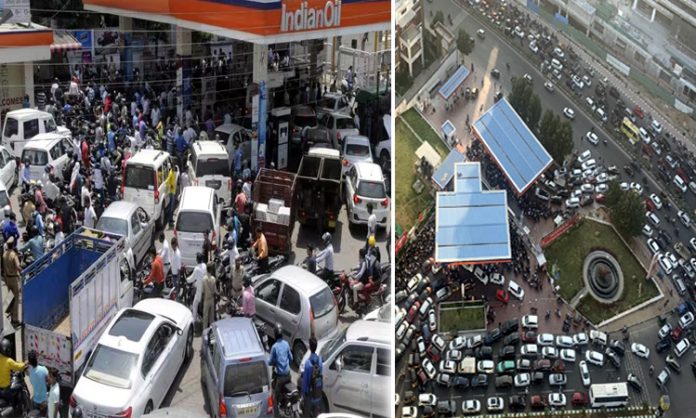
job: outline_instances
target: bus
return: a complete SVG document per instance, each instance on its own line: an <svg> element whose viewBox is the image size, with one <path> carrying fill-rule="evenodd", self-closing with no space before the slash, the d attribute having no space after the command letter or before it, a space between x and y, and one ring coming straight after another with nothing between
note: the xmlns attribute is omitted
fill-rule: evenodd
<svg viewBox="0 0 696 418"><path fill-rule="evenodd" d="M627 138L631 144L635 144L639 138L639 129L628 117L624 117L621 126L621 131Z"/></svg>
<svg viewBox="0 0 696 418"><path fill-rule="evenodd" d="M626 382L617 382L619 383L596 384L592 384L589 391L590 403L593 408L606 407L623 407L627 405L629 400L627 384Z"/></svg>

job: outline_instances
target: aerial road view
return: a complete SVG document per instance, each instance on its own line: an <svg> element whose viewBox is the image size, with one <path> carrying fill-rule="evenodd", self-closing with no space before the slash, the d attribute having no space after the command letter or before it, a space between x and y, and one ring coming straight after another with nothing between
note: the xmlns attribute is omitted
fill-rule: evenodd
<svg viewBox="0 0 696 418"><path fill-rule="evenodd" d="M693 6L676 1L621 1L401 0L396 2L395 63L395 135L395 417L484 416L689 417L695 409L696 365L696 231L695 86L696 52L691 44L696 31Z"/></svg>
<svg viewBox="0 0 696 418"><path fill-rule="evenodd" d="M389 417L392 413L391 266L392 185L391 2L386 0L228 1L206 0L131 1L117 0L0 0L0 195L1 227L0 414L4 417L96 418L183 417L290 418L342 415Z"/></svg>

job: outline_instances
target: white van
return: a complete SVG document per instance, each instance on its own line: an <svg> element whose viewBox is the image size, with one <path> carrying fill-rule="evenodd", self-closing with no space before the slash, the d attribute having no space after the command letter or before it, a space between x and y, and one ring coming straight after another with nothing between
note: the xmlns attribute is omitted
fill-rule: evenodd
<svg viewBox="0 0 696 418"><path fill-rule="evenodd" d="M241 144L242 148L242 158L241 165L246 168L250 168L251 150L251 136L249 130L240 125L234 124L222 124L215 129L215 137L220 139L218 141L227 149L229 157L229 168L231 172L233 168L234 158L236 149L235 144Z"/></svg>
<svg viewBox="0 0 696 418"><path fill-rule="evenodd" d="M146 149L138 152L126 162L121 189L124 200L139 204L156 222L156 228L161 230L169 201L166 191L166 180L170 169L174 169L178 177L178 167L172 165L170 156L167 152L153 149Z"/></svg>
<svg viewBox="0 0 696 418"><path fill-rule="evenodd" d="M45 167L49 165L53 167L54 173L58 178L62 178L63 168L69 160L68 151L74 151L73 143L71 139L55 133L47 133L37 135L30 141L24 145L21 155L21 162L29 162L29 168L30 180L38 181L44 179ZM63 179L63 181L69 181L69 179Z"/></svg>
<svg viewBox="0 0 696 418"><path fill-rule="evenodd" d="M181 252L182 264L189 268L196 266L196 254L202 251L205 233L210 233L209 238L214 245L219 245L220 237L219 231L220 217L220 207L216 201L214 188L195 186L187 186L182 192L176 219L174 233L178 240Z"/></svg>
<svg viewBox="0 0 696 418"><path fill-rule="evenodd" d="M683 193L687 192L687 185L685 181L683 180L681 176L677 175L675 175L673 181L674 185Z"/></svg>
<svg viewBox="0 0 696 418"><path fill-rule="evenodd" d="M233 189L232 191L233 183L230 173L228 152L223 145L215 141L197 141L191 147L191 151L187 167L188 174L192 185L197 186L205 186L214 189L217 199L228 204L232 204Z"/></svg>
<svg viewBox="0 0 696 418"><path fill-rule="evenodd" d="M640 127L639 130L639 135L642 141L646 144L650 144L652 138L651 137L649 133L642 127Z"/></svg>
<svg viewBox="0 0 696 418"><path fill-rule="evenodd" d="M43 133L55 133L64 136L71 136L70 132L67 128L57 126L53 117L50 113L33 109L19 109L7 113L4 121L2 133L2 145L8 148L15 157L19 157L26 142Z"/></svg>

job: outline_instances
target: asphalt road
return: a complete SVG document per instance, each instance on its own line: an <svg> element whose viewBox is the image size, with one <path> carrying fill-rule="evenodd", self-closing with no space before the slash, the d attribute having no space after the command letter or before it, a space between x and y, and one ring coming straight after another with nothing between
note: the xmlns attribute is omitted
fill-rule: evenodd
<svg viewBox="0 0 696 418"><path fill-rule="evenodd" d="M471 54L464 60L468 63L473 62L476 76L475 80L470 79L464 84L471 87L480 87L481 74L485 70L486 84L493 83L494 88L489 91L493 94L501 87L506 96L511 90L511 77L521 76L526 73L532 76L534 92L540 97L543 109L554 109L561 115L562 109L569 107L575 110L575 119L571 122L573 129L574 150L581 152L589 148L595 158L600 157L604 166L614 165L621 168L633 159L625 150L614 143L604 126L588 113L588 109L573 102L568 94L557 85L554 92L550 92L542 86L547 79L540 70L540 63L536 61L532 62L527 55L528 49L528 42L498 34L466 11L462 11L465 16L462 26L472 35L481 28L487 32L484 41L476 37L476 46ZM621 181L641 183L645 189L643 194L646 198L650 193L658 193L665 188L664 184L657 182L654 175L643 172L630 177L622 170ZM673 229L679 230L679 238L687 244L689 239L695 235L693 226L688 228L678 221L675 225L665 228L674 236ZM605 138L610 139L607 146L601 143L596 146L580 139L593 128L601 140ZM688 190L683 196L691 211L690 216L694 217L693 209L696 208L696 195ZM594 88L600 77L596 76L591 87L585 87L579 100L584 102L585 97L594 97ZM676 217L677 211L674 207L670 210L663 208L658 214L662 221L666 221L667 217ZM492 68L500 69L501 75L500 80L495 80L489 75ZM659 158L667 155L664 150L660 157L651 154L651 163L655 165ZM647 116L643 120L637 119L638 126L646 126L650 123ZM616 100L607 95L611 110ZM492 102L492 96L485 102L484 111ZM506 63L510 63L510 72L506 68ZM675 170L670 169L672 178ZM565 83L565 76L559 83ZM521 53L520 47L526 52Z"/></svg>

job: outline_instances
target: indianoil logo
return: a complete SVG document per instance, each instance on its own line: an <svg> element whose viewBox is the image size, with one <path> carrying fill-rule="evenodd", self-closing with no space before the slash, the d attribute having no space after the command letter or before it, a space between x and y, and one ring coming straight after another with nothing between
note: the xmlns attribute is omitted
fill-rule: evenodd
<svg viewBox="0 0 696 418"><path fill-rule="evenodd" d="M317 8L309 7L307 1L302 1L298 9L292 10L288 10L287 4L283 2L281 10L281 32L294 32L339 27L341 20L341 0L328 0L325 4L323 8L319 7Z"/></svg>

